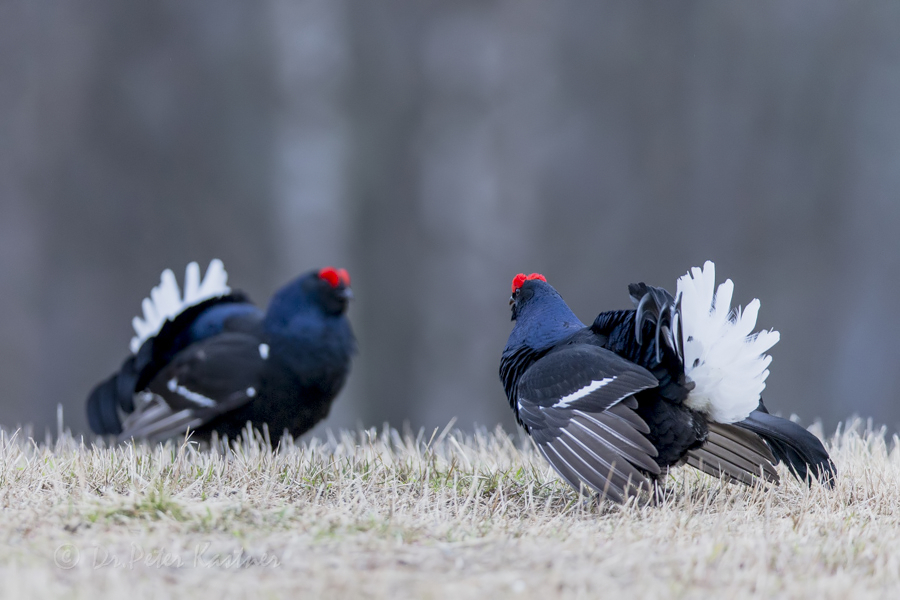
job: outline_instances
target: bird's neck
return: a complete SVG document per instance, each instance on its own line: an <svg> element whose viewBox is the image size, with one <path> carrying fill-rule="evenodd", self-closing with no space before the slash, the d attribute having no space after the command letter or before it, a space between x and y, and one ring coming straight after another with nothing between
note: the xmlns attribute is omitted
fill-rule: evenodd
<svg viewBox="0 0 900 600"><path fill-rule="evenodd" d="M322 312L317 310L303 289L300 280L295 280L277 291L272 297L267 308L264 323L265 329L271 333L278 332L285 332L296 327L301 322L314 319L316 314Z"/></svg>
<svg viewBox="0 0 900 600"><path fill-rule="evenodd" d="M264 328L269 334L293 337L303 337L326 327L328 319L316 308L305 304L289 307L291 308L280 307L276 310L269 309L264 320Z"/></svg>
<svg viewBox="0 0 900 600"><path fill-rule="evenodd" d="M356 352L356 344L348 321L344 315L324 315L318 310L308 308L297 312L285 322L281 321L267 322L265 326L267 340L271 345L279 360L294 371L318 376L325 372L346 369L346 361Z"/></svg>
<svg viewBox="0 0 900 600"><path fill-rule="evenodd" d="M540 351L552 347L586 327L560 298L546 298L528 306L517 315L516 323L511 333L506 349L512 349L524 346Z"/></svg>

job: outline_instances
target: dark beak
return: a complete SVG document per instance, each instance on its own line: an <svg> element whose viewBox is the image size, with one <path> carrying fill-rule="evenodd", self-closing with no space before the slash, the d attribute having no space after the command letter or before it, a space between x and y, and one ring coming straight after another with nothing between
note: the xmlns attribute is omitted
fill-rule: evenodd
<svg viewBox="0 0 900 600"><path fill-rule="evenodd" d="M341 297L347 300L352 300L354 296L352 290L348 287L344 287L340 292Z"/></svg>

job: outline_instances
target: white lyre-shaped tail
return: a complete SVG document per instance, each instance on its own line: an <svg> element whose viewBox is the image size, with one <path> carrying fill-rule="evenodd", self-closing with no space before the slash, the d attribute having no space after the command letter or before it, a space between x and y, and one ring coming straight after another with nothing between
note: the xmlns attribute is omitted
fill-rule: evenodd
<svg viewBox="0 0 900 600"><path fill-rule="evenodd" d="M158 333L167 320L174 318L185 309L210 298L226 295L231 292L227 284L227 273L221 260L213 258L201 282L199 265L195 262L188 264L185 273L183 297L174 274L169 268L162 272L160 284L152 289L149 297L142 301L143 318L135 317L132 322L136 335L131 341L130 347L132 352L136 354L144 342Z"/></svg>
<svg viewBox="0 0 900 600"><path fill-rule="evenodd" d="M734 286L730 278L715 289L715 265L708 260L702 269L696 267L677 281L677 296L681 309L685 375L696 384L686 401L688 406L707 415L711 420L721 423L732 423L745 419L757 406L769 372L767 368L772 358L764 353L779 341L780 335L777 331L754 331L760 304L757 299L752 300L742 311L740 307L730 308Z"/></svg>

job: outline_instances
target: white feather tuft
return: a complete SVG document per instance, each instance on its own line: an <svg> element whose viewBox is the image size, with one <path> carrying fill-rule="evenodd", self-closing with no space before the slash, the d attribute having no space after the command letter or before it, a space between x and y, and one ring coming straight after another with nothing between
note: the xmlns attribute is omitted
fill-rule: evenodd
<svg viewBox="0 0 900 600"><path fill-rule="evenodd" d="M702 269L696 267L677 281L677 296L681 305L685 374L696 385L685 402L688 406L705 414L713 421L721 423L733 423L744 419L756 408L768 374L767 368L772 358L764 354L779 341L780 335L777 331L763 331L752 333L755 327L760 304L757 299L752 300L742 312L739 306L732 310L731 305L734 286L730 279L721 284L715 292L715 265L708 260Z"/></svg>
<svg viewBox="0 0 900 600"><path fill-rule="evenodd" d="M215 259L210 262L204 278L201 282L199 265L195 262L188 264L185 273L184 294L182 297L175 274L168 268L161 275L160 284L152 289L149 298L145 298L142 303L143 317L135 317L132 322L136 335L132 338L130 346L133 353L137 352L145 341L158 333L167 320L173 319L185 309L210 298L226 295L231 291L227 284L227 273L221 260Z"/></svg>

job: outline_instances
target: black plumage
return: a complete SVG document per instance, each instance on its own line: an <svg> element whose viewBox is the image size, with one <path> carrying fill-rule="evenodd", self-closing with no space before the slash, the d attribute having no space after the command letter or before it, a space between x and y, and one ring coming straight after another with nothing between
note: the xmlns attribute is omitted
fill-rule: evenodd
<svg viewBox="0 0 900 600"><path fill-rule="evenodd" d="M185 307L162 323L157 333L141 341L138 351L126 359L119 371L92 390L86 405L91 429L100 434L114 434L120 439L137 438L162 439L193 430L195 437L206 438L214 431L234 438L249 422L257 428L265 424L276 435L285 430L297 437L327 416L332 402L346 380L356 345L346 313L350 292L347 271L326 268L303 275L282 288L273 297L265 312L254 306L244 294L223 288L221 293Z"/></svg>
<svg viewBox="0 0 900 600"><path fill-rule="evenodd" d="M798 479L805 480L820 478L833 486L836 470L827 452L819 440L811 433L796 423L770 414L760 399L759 408L755 410L744 420L736 423L737 426L754 433L763 439L770 448L777 461L786 464Z"/></svg>
<svg viewBox="0 0 900 600"><path fill-rule="evenodd" d="M557 472L576 489L583 485L617 502L641 489L647 490L671 467L685 462L712 474L748 484L760 477L770 481L779 480L773 465L783 459L801 479L809 472L830 481L835 469L818 439L791 422L755 410L743 423L717 423L702 411L687 406L694 384L685 374L680 302L663 289L636 283L628 288L636 309L601 313L589 327L580 322L557 293L540 274L514 278L510 302L515 325L501 359L500 374L509 402L519 421Z"/></svg>

